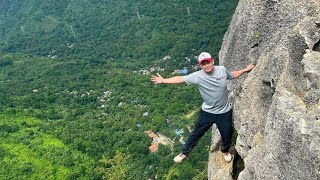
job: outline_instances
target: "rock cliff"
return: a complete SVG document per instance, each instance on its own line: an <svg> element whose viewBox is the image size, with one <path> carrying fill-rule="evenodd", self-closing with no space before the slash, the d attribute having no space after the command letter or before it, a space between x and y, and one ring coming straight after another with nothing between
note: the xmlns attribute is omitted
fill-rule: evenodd
<svg viewBox="0 0 320 180"><path fill-rule="evenodd" d="M232 165L216 160L222 158L218 147L217 138L219 134L213 127L213 137L212 151L209 155L209 179L239 179L243 180L264 179L320 179L320 51L320 0L240 0L237 8L223 42L220 53L220 64L224 65L231 71L244 68L247 64L255 63L256 67L249 73L237 79L230 81L230 94L234 108L234 127L238 135L236 141L234 153L238 154L244 165L239 175L232 174L232 170L235 166L235 160Z"/></svg>

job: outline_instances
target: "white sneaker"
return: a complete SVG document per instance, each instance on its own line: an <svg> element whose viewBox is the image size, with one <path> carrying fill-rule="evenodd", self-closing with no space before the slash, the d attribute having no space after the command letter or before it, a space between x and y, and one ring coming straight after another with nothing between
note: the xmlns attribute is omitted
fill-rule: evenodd
<svg viewBox="0 0 320 180"><path fill-rule="evenodd" d="M231 162L232 158L232 155L228 152L224 153L223 152L223 156L225 160L227 163Z"/></svg>
<svg viewBox="0 0 320 180"><path fill-rule="evenodd" d="M181 153L175 157L174 160L175 163L181 163L183 160L184 159L187 157L185 154Z"/></svg>

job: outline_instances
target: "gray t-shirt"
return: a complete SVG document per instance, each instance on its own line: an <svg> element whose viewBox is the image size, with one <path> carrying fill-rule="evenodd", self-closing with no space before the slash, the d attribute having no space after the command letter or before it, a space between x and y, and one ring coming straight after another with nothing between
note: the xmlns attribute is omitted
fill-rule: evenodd
<svg viewBox="0 0 320 180"><path fill-rule="evenodd" d="M232 74L223 66L214 66L214 71L212 74L208 74L203 70L197 71L186 76L184 76L184 79L187 84L193 84L197 85L203 100L202 109L207 112L215 114L221 114L227 112L231 109L231 105L228 99L227 79L232 79Z"/></svg>

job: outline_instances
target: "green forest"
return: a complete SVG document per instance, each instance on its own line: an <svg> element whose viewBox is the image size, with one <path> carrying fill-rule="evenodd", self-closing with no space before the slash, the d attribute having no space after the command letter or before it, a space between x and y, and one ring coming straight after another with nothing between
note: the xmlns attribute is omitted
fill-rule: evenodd
<svg viewBox="0 0 320 180"><path fill-rule="evenodd" d="M239 0L166 0L162 1L108 0L55 0L13 0L0 2L0 179L182 179L207 179L208 153L211 141L211 132L206 133L188 159L183 164L174 164L173 159L180 151L183 144L181 138L186 142L189 132L193 125L202 102L196 87L184 85L154 85L150 80L151 76L159 72L164 76L183 75L179 70L187 70L189 74L197 69L195 57L202 51L210 52L219 64L218 55L222 40ZM163 134L174 142L172 146L160 144L157 152L153 153L148 149L153 140L144 132L148 130Z"/></svg>

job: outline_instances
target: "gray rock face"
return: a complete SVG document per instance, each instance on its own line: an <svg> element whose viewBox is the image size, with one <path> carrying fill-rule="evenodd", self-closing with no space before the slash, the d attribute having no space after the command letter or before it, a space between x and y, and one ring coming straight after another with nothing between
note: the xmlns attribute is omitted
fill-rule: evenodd
<svg viewBox="0 0 320 180"><path fill-rule="evenodd" d="M234 125L238 135L236 143L236 150L244 161L245 168L240 174L238 178L244 180L259 179L320 179L320 53L320 0L240 0L229 28L224 38L220 53L220 63L225 66L231 71L244 68L251 63L255 63L256 67L248 74L230 82L230 93L234 102ZM215 163L209 160L209 179L219 179L213 171L217 170Z"/></svg>

